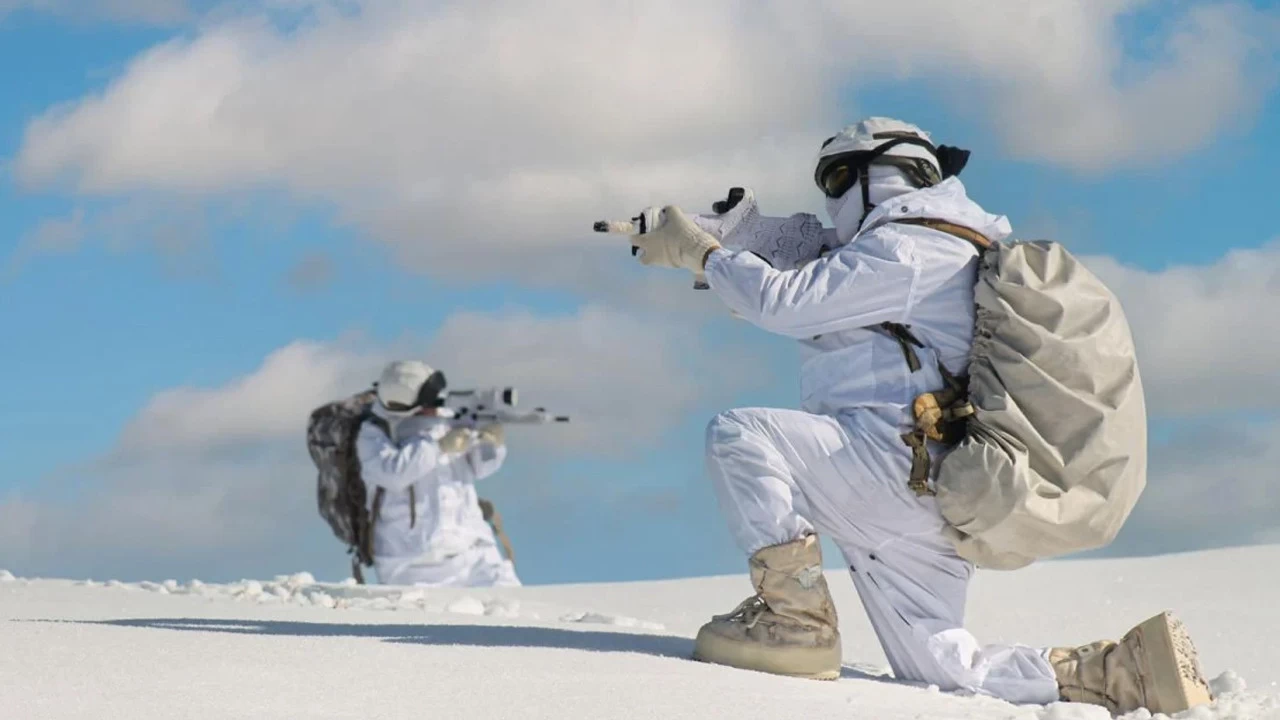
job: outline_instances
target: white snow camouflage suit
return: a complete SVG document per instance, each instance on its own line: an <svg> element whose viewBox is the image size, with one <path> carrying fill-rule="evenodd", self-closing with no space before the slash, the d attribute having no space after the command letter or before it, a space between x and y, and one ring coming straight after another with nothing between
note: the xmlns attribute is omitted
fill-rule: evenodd
<svg viewBox="0 0 1280 720"><path fill-rule="evenodd" d="M717 249L706 259L705 276L712 290L736 313L763 329L799 340L805 356L800 378L802 411L760 408L730 410L715 417L707 429L707 463L715 491L737 544L748 554L815 531L832 539L849 563L852 578L897 678L996 696L1015 703L1048 703L1059 699L1059 689L1045 649L1016 646L981 646L963 626L967 586L974 569L942 534L945 523L932 496L918 496L907 487L911 457L900 435L912 430L911 405L917 395L944 387L934 359L938 357L957 376L965 371L973 334L977 251L968 241L926 227L892 222L904 218L935 218L971 228L997 241L1012 234L1007 218L989 214L967 197L963 183L955 177L916 191L896 169L872 166L869 190L875 209L863 219L860 193L850 192L829 206L841 244L830 254L796 270L778 271L751 253ZM928 347L918 350L921 370L910 373L898 340L877 327L886 322L904 324Z"/></svg>
<svg viewBox="0 0 1280 720"><path fill-rule="evenodd" d="M436 443L451 427L441 419L417 415L404 418L387 412L376 401L371 410L391 425L394 441L373 423L364 423L356 441L363 479L370 489L380 486L386 490L373 530L373 559L379 581L384 584L474 587L520 585L512 562L502 557L491 526L484 519L474 483L495 474L508 454L505 446L479 442L461 454L445 454Z"/></svg>

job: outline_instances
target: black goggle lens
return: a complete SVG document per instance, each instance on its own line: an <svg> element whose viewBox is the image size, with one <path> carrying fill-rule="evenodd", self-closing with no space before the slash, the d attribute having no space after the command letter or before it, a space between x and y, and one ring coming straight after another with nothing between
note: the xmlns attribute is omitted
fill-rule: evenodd
<svg viewBox="0 0 1280 720"><path fill-rule="evenodd" d="M420 388L417 403L419 407L440 407L443 403L442 394L446 386L446 382L444 374L440 371L435 371Z"/></svg>
<svg viewBox="0 0 1280 720"><path fill-rule="evenodd" d="M836 164L826 171L822 177L820 186L826 196L833 199L843 196L857 182L857 174L854 167L848 162Z"/></svg>

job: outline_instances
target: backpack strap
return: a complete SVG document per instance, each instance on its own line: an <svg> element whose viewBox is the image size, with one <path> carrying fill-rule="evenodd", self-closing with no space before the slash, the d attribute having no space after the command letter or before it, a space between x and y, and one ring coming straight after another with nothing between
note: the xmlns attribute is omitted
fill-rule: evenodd
<svg viewBox="0 0 1280 720"><path fill-rule="evenodd" d="M503 528L501 516L496 510L492 502L483 498L478 498L479 503L483 518L485 522L489 523L502 546L508 559L514 564L514 552L510 541Z"/></svg>
<svg viewBox="0 0 1280 720"><path fill-rule="evenodd" d="M381 430L390 439L392 434L390 426L386 419L374 414L368 411L364 419L372 423ZM414 486L411 484L408 490L409 494L410 510L410 529L416 526L416 494ZM379 501L383 492L383 488L379 487L375 498L375 502ZM375 511L371 520L371 524L376 523L378 513Z"/></svg>
<svg viewBox="0 0 1280 720"><path fill-rule="evenodd" d="M363 575L359 567L361 565L371 565L373 561L372 544L373 533L372 528L377 522L385 492L385 488L379 486L374 494L368 527L364 529L359 539L359 546L352 560L353 576L359 584L364 584Z"/></svg>
<svg viewBox="0 0 1280 720"><path fill-rule="evenodd" d="M911 450L912 458L908 487L918 496L933 494L927 483L930 472L930 460L927 449L927 434L921 426L918 409L921 399L932 394L926 394L916 399L912 414L916 419L916 428L900 437ZM901 348L910 373L914 373L920 370L922 366L916 348L922 349L926 347L910 330L908 326L899 323L883 322L879 327L898 342ZM954 377L938 359L938 367L949 388L955 381Z"/></svg>
<svg viewBox="0 0 1280 720"><path fill-rule="evenodd" d="M914 399L912 412L916 428L900 437L911 450L912 461L908 486L917 496L936 494L928 484L931 463L927 445L928 440L952 444L959 442L965 435L965 419L975 412L968 398L967 377L959 378L952 374L938 357L937 366L946 387L938 392L925 393ZM925 227L966 240L978 248L980 254L992 247L992 241L981 233L971 228L946 221L930 218L901 218L891 222ZM902 348L910 372L915 373L922 367L915 349L927 347L905 325L885 322L880 327L897 340Z"/></svg>
<svg viewBox="0 0 1280 720"><path fill-rule="evenodd" d="M918 496L933 495L937 493L928 485L931 463L924 433L918 429L900 436L904 442L911 450L912 460L907 487Z"/></svg>
<svg viewBox="0 0 1280 720"><path fill-rule="evenodd" d="M897 223L922 226L952 235L968 241L974 245L981 251L989 249L993 244L991 240L981 233L968 227L942 220L930 218L904 218L891 221Z"/></svg>
<svg viewBox="0 0 1280 720"><path fill-rule="evenodd" d="M964 419L973 414L974 410L968 399L968 377L956 377L937 357L936 365L946 387L938 391L923 393L914 400L912 410L915 427L912 431L901 436L905 444L912 449L912 461L908 486L918 496L935 494L928 484L931 462L927 449L927 441L932 440L950 445L959 442L965 435ZM902 348L910 372L914 373L922 368L916 349L927 347L905 325L885 322L880 327L897 340Z"/></svg>
<svg viewBox="0 0 1280 720"><path fill-rule="evenodd" d="M360 584L366 584L361 567L373 564L372 542L373 528L380 516L380 510L385 493L385 489L380 486L375 489L372 506L367 522L359 521L356 525L356 543L349 551L352 555L352 577ZM391 429L387 421L366 409L360 418L360 423L369 422L382 431L387 437L391 437Z"/></svg>
<svg viewBox="0 0 1280 720"><path fill-rule="evenodd" d="M921 369L919 358L914 348L926 348L923 343L911 333L908 326L896 323L884 322L879 326L898 342L902 350L910 372L914 373Z"/></svg>
<svg viewBox="0 0 1280 720"><path fill-rule="evenodd" d="M389 424L386 419L374 414L371 412L366 412L363 421L367 421L372 423L377 427L389 438L391 438L392 432Z"/></svg>

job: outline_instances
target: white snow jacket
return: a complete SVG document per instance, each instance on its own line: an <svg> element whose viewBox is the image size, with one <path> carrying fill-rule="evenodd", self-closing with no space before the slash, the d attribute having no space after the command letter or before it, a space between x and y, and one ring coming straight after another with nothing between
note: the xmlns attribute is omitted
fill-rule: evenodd
<svg viewBox="0 0 1280 720"><path fill-rule="evenodd" d="M474 483L495 473L506 459L506 446L479 442L462 454L446 454L439 449L438 440L450 429L448 423L436 418L417 416L401 419L388 413L375 402L372 412L388 421L395 439L390 438L374 423L364 422L357 438L357 449L363 479L372 498L378 486L386 489L373 530L373 553L375 560L412 558L421 563L441 562L480 545L498 546L491 527L484 521Z"/></svg>
<svg viewBox="0 0 1280 720"><path fill-rule="evenodd" d="M967 197L963 183L955 176L932 187L906 192L884 200L872 210L851 242L798 269L781 272L750 252L718 249L708 258L705 273L708 284L731 309L760 328L800 340L805 358L801 371L801 407L811 413L836 416L868 407L899 409L903 433L912 428L911 404L919 394L940 389L944 384L936 365L937 354L952 374L966 371L975 322L974 289L977 276L977 249L965 240L923 226L891 223L901 218L932 218L966 226L994 240L1003 240L1012 233L1006 217L989 214ZM911 374L898 341L879 327L884 322L903 324L928 347L917 350L922 370Z"/></svg>

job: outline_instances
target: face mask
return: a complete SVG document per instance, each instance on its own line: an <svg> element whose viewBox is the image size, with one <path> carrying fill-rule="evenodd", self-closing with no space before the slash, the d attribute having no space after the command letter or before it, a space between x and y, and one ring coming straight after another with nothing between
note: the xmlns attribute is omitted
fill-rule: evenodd
<svg viewBox="0 0 1280 720"><path fill-rule="evenodd" d="M827 212L836 231L838 241L841 246L850 242L860 229L863 219L863 211L860 188L856 184L842 196L837 198L826 198L826 204Z"/></svg>

